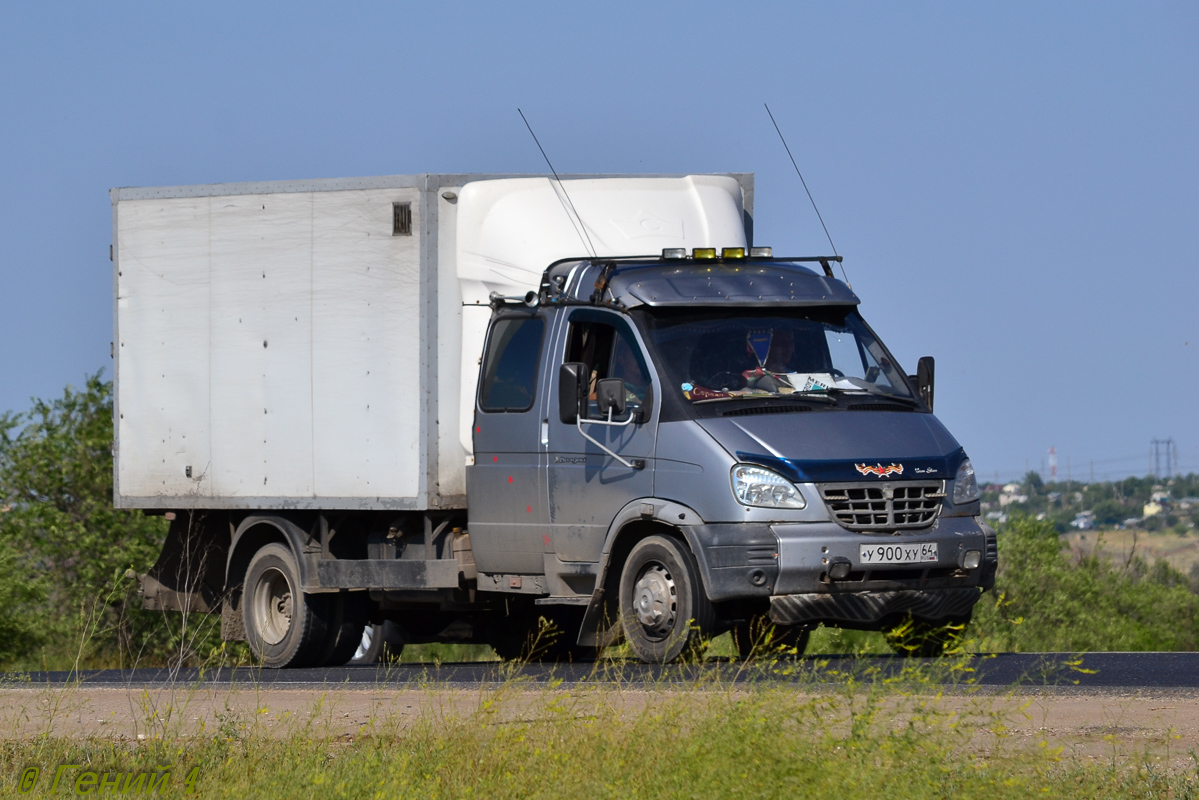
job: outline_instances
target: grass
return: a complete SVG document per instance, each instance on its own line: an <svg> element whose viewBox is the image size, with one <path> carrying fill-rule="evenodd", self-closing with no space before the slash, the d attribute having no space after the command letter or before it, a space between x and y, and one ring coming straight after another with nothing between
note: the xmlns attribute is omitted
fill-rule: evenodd
<svg viewBox="0 0 1199 800"><path fill-rule="evenodd" d="M530 686L515 668L504 683L475 692L455 691L433 684L423 688L420 712L404 715L382 703L366 721L338 725L339 705L355 690L341 689L313 699L309 714L272 718L259 698L240 710L228 702L197 724L187 723L198 708L193 689L181 687L171 707L145 703L130 713L147 715L139 729L153 732L146 739L68 738L48 726L38 734L0 741L0 795L14 794L23 771L38 766L42 774L32 796L73 794L75 786L48 792L57 764L75 764L63 780L71 781L85 773L159 773L170 765L161 796L187 796L190 787L203 797L517 797L550 798L767 797L1018 798L1041 796L1073 798L1183 798L1199 794L1195 769L1172 769L1146 753L1091 762L1070 757L1045 742L1027 746L1007 734L1013 706L973 692L962 662L951 659L939 663L914 661L901 677L885 678L865 667L854 667L835 684L803 682L785 687L765 680L733 685L709 677L635 688L600 680L584 687ZM766 661L753 669L803 669L801 664ZM957 676L955 694L944 696L941 681Z"/></svg>

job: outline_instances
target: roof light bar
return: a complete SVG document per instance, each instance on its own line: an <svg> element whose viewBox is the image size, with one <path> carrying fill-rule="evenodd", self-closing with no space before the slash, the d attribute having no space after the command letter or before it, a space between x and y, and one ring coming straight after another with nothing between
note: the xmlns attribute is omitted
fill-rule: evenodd
<svg viewBox="0 0 1199 800"><path fill-rule="evenodd" d="M743 247L734 247L732 248L723 248L721 252L721 259L744 259L746 255L746 249Z"/></svg>
<svg viewBox="0 0 1199 800"><path fill-rule="evenodd" d="M661 256L662 259L685 259L687 256L687 252L686 248L663 248Z"/></svg>
<svg viewBox="0 0 1199 800"><path fill-rule="evenodd" d="M750 249L750 257L757 258L772 258L773 256L771 247L754 247Z"/></svg>
<svg viewBox="0 0 1199 800"><path fill-rule="evenodd" d="M717 257L717 252L716 248L694 248L692 252L692 257L697 260L715 260Z"/></svg>

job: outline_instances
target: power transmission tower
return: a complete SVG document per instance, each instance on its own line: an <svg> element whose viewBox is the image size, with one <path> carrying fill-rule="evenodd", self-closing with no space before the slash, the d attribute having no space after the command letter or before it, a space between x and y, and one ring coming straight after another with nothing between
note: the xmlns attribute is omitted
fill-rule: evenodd
<svg viewBox="0 0 1199 800"><path fill-rule="evenodd" d="M1167 439L1155 439L1151 440L1153 456L1153 477L1163 477L1163 462L1165 471L1164 477L1173 478L1177 470L1177 451L1175 443L1171 437Z"/></svg>

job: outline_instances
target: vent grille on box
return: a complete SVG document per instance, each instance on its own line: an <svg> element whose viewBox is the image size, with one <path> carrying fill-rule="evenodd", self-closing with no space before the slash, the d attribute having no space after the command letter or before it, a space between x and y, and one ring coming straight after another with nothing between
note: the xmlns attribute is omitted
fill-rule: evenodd
<svg viewBox="0 0 1199 800"><path fill-rule="evenodd" d="M870 531L888 531L927 527L937 518L945 495L943 482L920 482L824 484L820 486L821 495L831 514L843 526L851 530Z"/></svg>
<svg viewBox="0 0 1199 800"><path fill-rule="evenodd" d="M411 235L412 232L411 227L412 221L411 204L407 202L397 202L393 204L393 235Z"/></svg>

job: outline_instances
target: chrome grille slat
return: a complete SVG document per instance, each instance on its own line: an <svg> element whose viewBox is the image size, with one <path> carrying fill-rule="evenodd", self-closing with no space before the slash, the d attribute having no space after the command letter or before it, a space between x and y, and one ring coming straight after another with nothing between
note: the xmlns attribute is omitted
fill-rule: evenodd
<svg viewBox="0 0 1199 800"><path fill-rule="evenodd" d="M844 528L861 531L890 531L928 527L935 521L940 511L945 493L943 481L903 481L899 482L863 482L832 484L823 484L819 487L821 495L830 513Z"/></svg>

